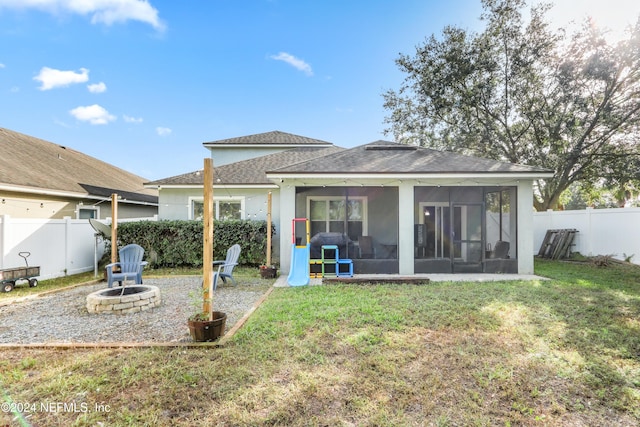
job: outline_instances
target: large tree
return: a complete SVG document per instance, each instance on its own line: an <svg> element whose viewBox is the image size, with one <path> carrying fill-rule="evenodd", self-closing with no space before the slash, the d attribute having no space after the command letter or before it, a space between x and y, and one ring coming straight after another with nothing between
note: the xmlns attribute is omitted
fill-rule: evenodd
<svg viewBox="0 0 640 427"><path fill-rule="evenodd" d="M389 110L387 134L391 133L397 141L547 168L556 172L552 179L536 183L534 206L538 211L556 207L561 193L575 182L603 179L625 182L638 177L640 105L640 21L628 31L628 38L613 45L607 42L602 31L586 21L579 31L571 35L559 30L552 30L545 19L550 5L534 6L526 23L522 15L527 0L482 0L484 31L476 33L452 26L445 27L439 37L433 35L416 48L415 56L401 54L396 63L407 76L398 91L390 90L383 95L385 108Z"/></svg>

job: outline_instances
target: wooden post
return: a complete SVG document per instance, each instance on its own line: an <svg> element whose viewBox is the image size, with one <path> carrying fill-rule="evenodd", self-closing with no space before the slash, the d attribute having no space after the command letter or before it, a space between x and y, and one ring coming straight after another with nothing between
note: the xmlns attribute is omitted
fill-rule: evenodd
<svg viewBox="0 0 640 427"><path fill-rule="evenodd" d="M214 231L213 210L213 160L210 158L204 158L204 186L203 237L203 313L208 313L209 320L213 320L213 312L212 308L213 304L213 240Z"/></svg>
<svg viewBox="0 0 640 427"><path fill-rule="evenodd" d="M111 217L112 215L111 234L111 263L117 263L117 257L118 250L117 245L117 225L118 203L118 196L116 192L111 195L111 204L112 210Z"/></svg>
<svg viewBox="0 0 640 427"><path fill-rule="evenodd" d="M266 266L268 269L271 265L271 245L272 235L271 231L272 227L272 220L271 216L272 208L272 192L268 192L267 207L267 237L266 260Z"/></svg>

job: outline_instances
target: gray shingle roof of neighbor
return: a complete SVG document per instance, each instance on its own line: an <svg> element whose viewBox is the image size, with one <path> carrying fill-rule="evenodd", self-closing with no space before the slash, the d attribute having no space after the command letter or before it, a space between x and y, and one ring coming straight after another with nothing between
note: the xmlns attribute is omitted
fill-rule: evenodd
<svg viewBox="0 0 640 427"><path fill-rule="evenodd" d="M281 173L306 175L333 174L356 174L360 173L373 174L450 174L521 173L546 174L552 171L545 169L452 153L380 140L370 143L330 154L321 159L293 164L275 169L270 169L267 173L276 175Z"/></svg>
<svg viewBox="0 0 640 427"><path fill-rule="evenodd" d="M336 152L340 152L345 149L335 146L327 147L298 147L280 152L216 167L214 162L214 184L239 185L274 185L266 176L265 171L297 163L309 161L313 163L314 160ZM204 181L203 170L193 172L145 183L150 186L159 185L169 186L202 185Z"/></svg>
<svg viewBox="0 0 640 427"><path fill-rule="evenodd" d="M117 193L129 201L158 204L157 190L143 188L145 179L68 147L0 127L0 184L41 190L66 192L101 198L108 197L113 193Z"/></svg>
<svg viewBox="0 0 640 427"><path fill-rule="evenodd" d="M258 145L265 145L318 146L330 146L334 144L320 140L297 135L279 131L273 131L269 132L238 137L202 143L205 146L235 146Z"/></svg>

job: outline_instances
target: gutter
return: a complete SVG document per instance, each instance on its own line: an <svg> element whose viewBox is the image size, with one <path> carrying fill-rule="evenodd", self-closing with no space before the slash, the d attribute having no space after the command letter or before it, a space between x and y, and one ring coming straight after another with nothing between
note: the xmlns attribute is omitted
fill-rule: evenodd
<svg viewBox="0 0 640 427"><path fill-rule="evenodd" d="M88 193L82 193L59 190L51 190L40 188L20 186L15 186L3 184L0 184L0 190L8 191L13 192L19 192L31 194L54 196L62 197L81 198L87 198Z"/></svg>
<svg viewBox="0 0 640 427"><path fill-rule="evenodd" d="M97 196L87 193L82 193L59 190L52 190L40 188L8 185L4 184L0 184L0 191L4 191L22 193L60 197L64 197L78 199L89 199L101 201L110 201L111 197ZM118 199L124 203L151 206L158 206L158 203L147 202L128 199Z"/></svg>
<svg viewBox="0 0 640 427"><path fill-rule="evenodd" d="M224 185L226 184L216 185L214 184L213 189L232 189L230 188L238 189L278 189L279 187L274 184L257 184L253 185L249 184L234 184ZM161 190L162 189L202 189L204 185L203 183L199 184L155 184L151 185L147 184L144 185L145 188Z"/></svg>
<svg viewBox="0 0 640 427"><path fill-rule="evenodd" d="M445 173L429 174L409 173L405 174L391 173L326 173L320 172L290 173L280 173L274 172L266 174L267 178L272 180L293 179L300 179L304 180L315 179L334 179L338 180L361 179L385 179L394 178L400 180L412 179L419 180L431 180L472 179L541 179L554 177L552 172L541 172L499 173Z"/></svg>

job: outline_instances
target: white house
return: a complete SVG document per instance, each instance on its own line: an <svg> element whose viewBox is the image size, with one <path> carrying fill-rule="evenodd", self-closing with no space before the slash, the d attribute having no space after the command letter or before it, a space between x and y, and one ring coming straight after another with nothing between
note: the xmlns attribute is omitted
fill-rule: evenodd
<svg viewBox="0 0 640 427"><path fill-rule="evenodd" d="M342 237L341 257L353 259L354 273L397 273L401 274L462 272L477 273L486 272L533 273L533 180L552 177L552 171L384 141L379 141L349 149L338 148L329 143L280 132L272 132L204 144L211 149L214 162L214 193L216 218L266 219L266 194L273 193L272 220L276 223L278 240L274 241L274 256L279 257L281 272L288 273L293 238L304 239L304 229L296 229L293 237L291 226L293 218L309 218L312 236ZM201 212L203 178L201 170L187 174L147 183L148 187L159 188L159 218L164 219L197 219ZM217 155L223 158L221 167L216 166ZM374 246L363 252L364 243ZM251 151L243 156L243 150Z"/></svg>
<svg viewBox="0 0 640 427"><path fill-rule="evenodd" d="M276 228L276 233L273 240L273 256L276 261L279 257L280 217L279 186L268 179L265 172L295 163L314 159L342 149L328 142L277 131L204 143L205 147L209 149L214 165L214 214L216 219L242 219L267 220L267 193L272 192L273 203L272 220ZM196 171L147 183L144 186L159 190L159 202L158 215L160 219L200 219L203 212L203 169Z"/></svg>

